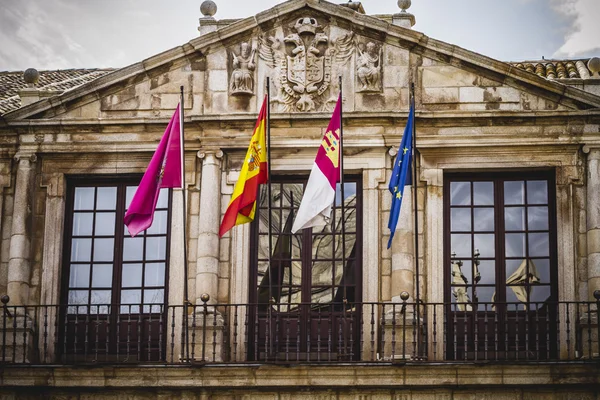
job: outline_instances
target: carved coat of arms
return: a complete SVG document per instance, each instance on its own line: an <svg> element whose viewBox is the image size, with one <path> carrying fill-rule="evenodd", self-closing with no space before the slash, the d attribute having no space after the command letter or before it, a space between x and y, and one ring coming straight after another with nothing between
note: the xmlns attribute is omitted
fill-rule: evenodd
<svg viewBox="0 0 600 400"><path fill-rule="evenodd" d="M292 32L282 40L272 37L260 39L259 55L272 68L276 70L277 77L273 80L278 94L271 101L279 103L281 112L290 112L297 111L304 112L325 110L338 99L328 91L332 82L332 77L337 78L334 69L345 64L353 53L355 47L352 32L333 41L325 34L315 18L304 17L298 19L292 26Z"/></svg>

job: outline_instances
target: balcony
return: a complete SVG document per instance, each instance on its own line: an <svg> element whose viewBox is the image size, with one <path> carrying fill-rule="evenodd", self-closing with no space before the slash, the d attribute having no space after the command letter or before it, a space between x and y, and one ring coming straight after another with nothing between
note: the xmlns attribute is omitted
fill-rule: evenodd
<svg viewBox="0 0 600 400"><path fill-rule="evenodd" d="M0 321L0 362L3 366L120 365L175 365L338 364L377 365L445 363L475 364L480 363L530 363L599 362L598 339L600 332L598 324L599 292L597 302L521 303L424 303L419 306L405 300L399 303L273 304L211 304L207 295L203 304L166 306L153 304L63 306L53 305L31 306L14 306L4 295Z"/></svg>

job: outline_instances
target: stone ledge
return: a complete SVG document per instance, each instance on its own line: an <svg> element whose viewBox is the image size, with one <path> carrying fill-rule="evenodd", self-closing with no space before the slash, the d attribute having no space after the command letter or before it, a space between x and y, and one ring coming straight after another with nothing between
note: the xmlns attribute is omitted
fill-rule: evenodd
<svg viewBox="0 0 600 400"><path fill-rule="evenodd" d="M273 366L268 365L252 366L152 366L40 367L4 367L0 373L0 386L6 387L103 388L129 388L140 387L181 388L190 387L242 389L246 388L259 389L309 387L316 388L353 388L357 389L376 388L450 388L459 387L486 388L492 386L532 387L562 385L592 385L600 389L600 363L579 364L497 365L461 365L455 364L439 365L335 365Z"/></svg>

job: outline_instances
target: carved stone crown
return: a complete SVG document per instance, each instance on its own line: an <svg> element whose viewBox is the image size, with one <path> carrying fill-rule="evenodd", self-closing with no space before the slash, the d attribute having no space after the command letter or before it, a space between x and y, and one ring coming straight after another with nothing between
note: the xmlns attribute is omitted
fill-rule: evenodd
<svg viewBox="0 0 600 400"><path fill-rule="evenodd" d="M303 17L298 20L294 26L294 27L298 33L299 34L306 33L306 32L310 33L315 34L318 27L319 27L317 22L316 19L307 17Z"/></svg>

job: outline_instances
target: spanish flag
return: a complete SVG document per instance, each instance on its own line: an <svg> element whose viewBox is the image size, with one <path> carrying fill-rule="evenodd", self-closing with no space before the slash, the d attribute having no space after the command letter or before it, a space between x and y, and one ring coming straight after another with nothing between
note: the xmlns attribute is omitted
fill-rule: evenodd
<svg viewBox="0 0 600 400"><path fill-rule="evenodd" d="M229 204L222 221L219 232L219 236L221 237L234 226L250 222L254 220L258 188L260 184L267 183L268 179L268 174L266 144L266 115L268 103L267 96L265 96L249 147L237 182Z"/></svg>

